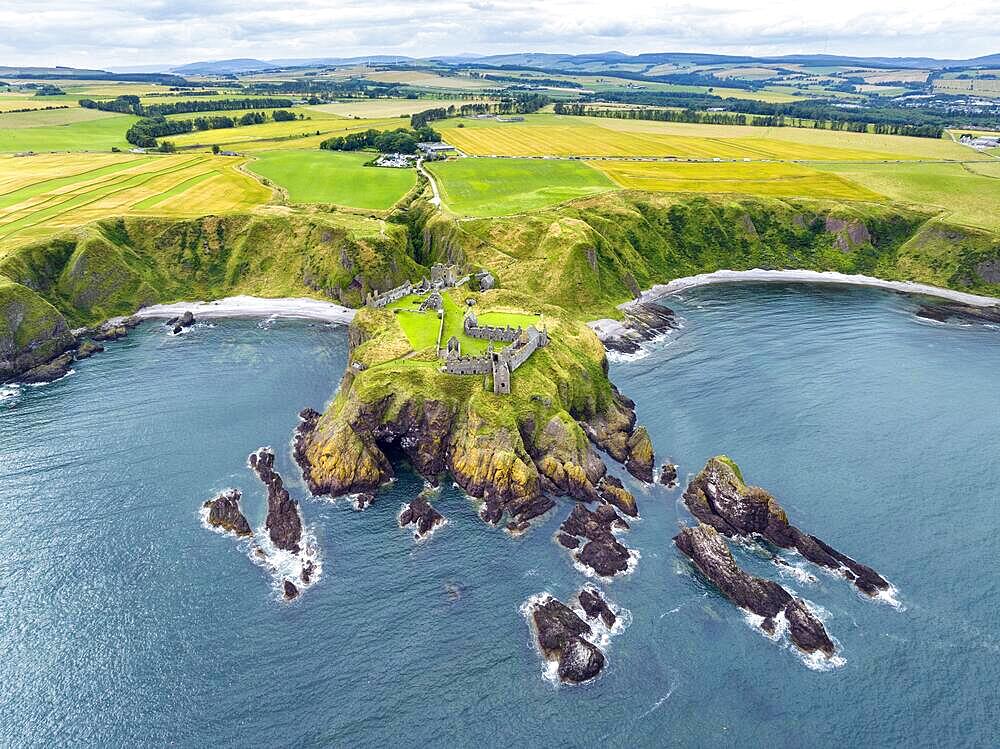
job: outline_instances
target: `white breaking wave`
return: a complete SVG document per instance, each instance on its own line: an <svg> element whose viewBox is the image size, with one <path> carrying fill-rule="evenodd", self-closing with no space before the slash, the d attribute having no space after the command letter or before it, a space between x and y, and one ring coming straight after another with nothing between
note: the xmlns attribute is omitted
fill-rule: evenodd
<svg viewBox="0 0 1000 749"><path fill-rule="evenodd" d="M17 384L13 384L7 385L0 386L0 403L16 400L21 395L21 386Z"/></svg>

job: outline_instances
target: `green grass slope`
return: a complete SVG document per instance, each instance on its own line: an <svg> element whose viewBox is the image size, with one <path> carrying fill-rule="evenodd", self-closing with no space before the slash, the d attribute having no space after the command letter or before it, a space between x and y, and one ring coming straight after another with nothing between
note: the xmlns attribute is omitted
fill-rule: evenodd
<svg viewBox="0 0 1000 749"><path fill-rule="evenodd" d="M429 169L439 181L443 201L448 209L458 214L477 217L506 215L530 211L585 196L618 188L607 176L582 162L533 159L479 159L467 158L428 164Z"/></svg>
<svg viewBox="0 0 1000 749"><path fill-rule="evenodd" d="M74 122L70 124L17 128L0 128L0 152L91 151L109 150L113 147L118 147L124 150L130 147L125 140L125 134L130 126L138 118L128 115L110 117Z"/></svg>
<svg viewBox="0 0 1000 749"><path fill-rule="evenodd" d="M248 166L250 170L286 190L291 203L302 204L314 203L342 205L362 209L385 210L390 208L416 185L416 170L367 167L363 165L375 156L370 153L331 152L317 149L305 150L289 150L259 152Z"/></svg>

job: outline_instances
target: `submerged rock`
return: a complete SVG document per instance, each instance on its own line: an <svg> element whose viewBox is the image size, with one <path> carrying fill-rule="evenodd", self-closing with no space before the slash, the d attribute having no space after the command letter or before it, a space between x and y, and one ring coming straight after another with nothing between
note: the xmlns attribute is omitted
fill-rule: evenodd
<svg viewBox="0 0 1000 749"><path fill-rule="evenodd" d="M290 497L279 474L273 469L275 456L270 448L262 448L249 456L249 464L267 488L267 500L268 510L265 524L272 542L277 548L299 554L302 534L302 522L297 503Z"/></svg>
<svg viewBox="0 0 1000 749"><path fill-rule="evenodd" d="M583 637L592 633L592 628L567 606L553 597L549 596L532 607L530 615L539 648L545 658L558 663L558 674L561 681L568 683L578 683L594 678L604 668L605 658L601 650Z"/></svg>
<svg viewBox="0 0 1000 749"><path fill-rule="evenodd" d="M575 549L570 540L575 537L578 545L583 543L582 548L573 555L575 559L603 577L610 577L627 571L631 557L629 550L617 540L612 532L613 527L627 529L628 525L621 519L610 505L601 505L593 512L579 504L574 506L570 514L560 527L559 543L567 548ZM579 540L585 538L585 543Z"/></svg>
<svg viewBox="0 0 1000 749"><path fill-rule="evenodd" d="M889 583L872 569L837 551L816 537L804 533L789 523L787 515L772 495L759 487L747 487L734 463L723 455L708 461L704 469L691 481L684 494L685 505L698 520L709 525L728 537L756 535L781 548L794 549L814 563L840 573L855 584L860 590L871 597L890 588Z"/></svg>
<svg viewBox="0 0 1000 749"><path fill-rule="evenodd" d="M752 576L739 567L720 533L711 526L703 523L694 528L685 528L674 539L677 548L690 558L699 571L729 599L738 606L763 618L762 628L770 634L776 631L776 616L783 614L789 625L789 637L797 647L807 653L821 652L829 657L834 654L835 648L822 623L800 599L795 598L782 586L772 581Z"/></svg>
<svg viewBox="0 0 1000 749"><path fill-rule="evenodd" d="M241 498L241 492L236 489L231 489L221 493L214 498L205 502L204 507L208 508L207 522L211 525L225 530L241 537L252 535L252 529L241 511L239 503Z"/></svg>
<svg viewBox="0 0 1000 749"><path fill-rule="evenodd" d="M419 538L425 536L437 527L445 522L445 518L435 509L430 505L425 494L421 493L406 506L400 514L398 520L400 527L415 526L415 536Z"/></svg>

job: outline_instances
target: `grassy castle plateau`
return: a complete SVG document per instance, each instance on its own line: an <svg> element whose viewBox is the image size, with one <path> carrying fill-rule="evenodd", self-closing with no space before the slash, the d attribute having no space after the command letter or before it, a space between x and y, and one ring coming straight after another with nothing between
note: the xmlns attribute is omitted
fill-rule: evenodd
<svg viewBox="0 0 1000 749"><path fill-rule="evenodd" d="M606 474L605 453L642 481L653 481L655 450L629 399L610 382L605 347L586 322L624 316L619 306L658 283L705 272L760 268L841 271L1000 296L1000 172L994 154L960 144L951 129L934 138L798 127L664 122L555 113L550 103L514 122L453 116L465 104L493 113L504 95L457 74L389 70L338 75L330 78L396 87L362 99L293 106L296 117L178 135L176 154L82 153L99 124L102 150L117 147L136 116L86 109L32 110L16 137L0 133L0 148L61 151L82 122L80 145L66 153L0 158L0 381L16 378L73 350L105 321L156 303L250 294L265 297L309 296L359 308L349 330L350 358L337 393L323 413L305 412L295 443L296 457L314 494L373 494L394 474L401 453L418 473L434 483L448 475L481 504L482 519L519 531L562 496L606 502L630 517L638 513L633 495ZM434 263L455 264L467 272L488 270L497 286L483 292L465 286L444 291L448 330L471 299L477 314L500 320L543 320L550 339L514 373L510 395L495 395L488 377L443 373L434 336L415 335L393 310L362 306L369 294L428 276ZM433 126L467 156L400 171L366 166L374 154L320 151L316 146L331 135L393 129L409 122L398 118L443 104L457 109ZM92 82L77 93L113 101L125 88ZM732 89L767 100L791 95L775 86ZM226 158L207 152L212 145L242 150ZM148 101L184 99L164 89ZM128 89L142 95L153 83Z"/></svg>

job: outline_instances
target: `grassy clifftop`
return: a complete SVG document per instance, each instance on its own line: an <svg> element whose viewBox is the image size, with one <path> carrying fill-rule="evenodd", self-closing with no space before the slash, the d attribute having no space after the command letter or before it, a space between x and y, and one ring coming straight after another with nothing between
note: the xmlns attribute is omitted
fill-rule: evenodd
<svg viewBox="0 0 1000 749"><path fill-rule="evenodd" d="M386 288L422 272L408 251L406 227L371 219L333 214L277 211L271 214L210 217L187 221L129 218L101 222L51 240L11 250L0 258L0 275L42 294L74 324L93 324L114 315L130 314L143 305L174 300L216 298L237 292L267 296L314 296L332 298L350 305L359 304L368 288Z"/></svg>
<svg viewBox="0 0 1000 749"><path fill-rule="evenodd" d="M423 250L428 260L461 258L473 265L488 267L499 277L503 286L556 304L586 320L615 314L614 306L636 295L642 289L680 277L723 269L794 268L868 274L892 280L911 280L984 293L1000 294L1000 274L992 271L1000 262L1000 239L990 233L945 225L925 213L880 204L728 197L678 196L631 192L599 195L531 214L505 218L455 220L439 214L424 221Z"/></svg>

